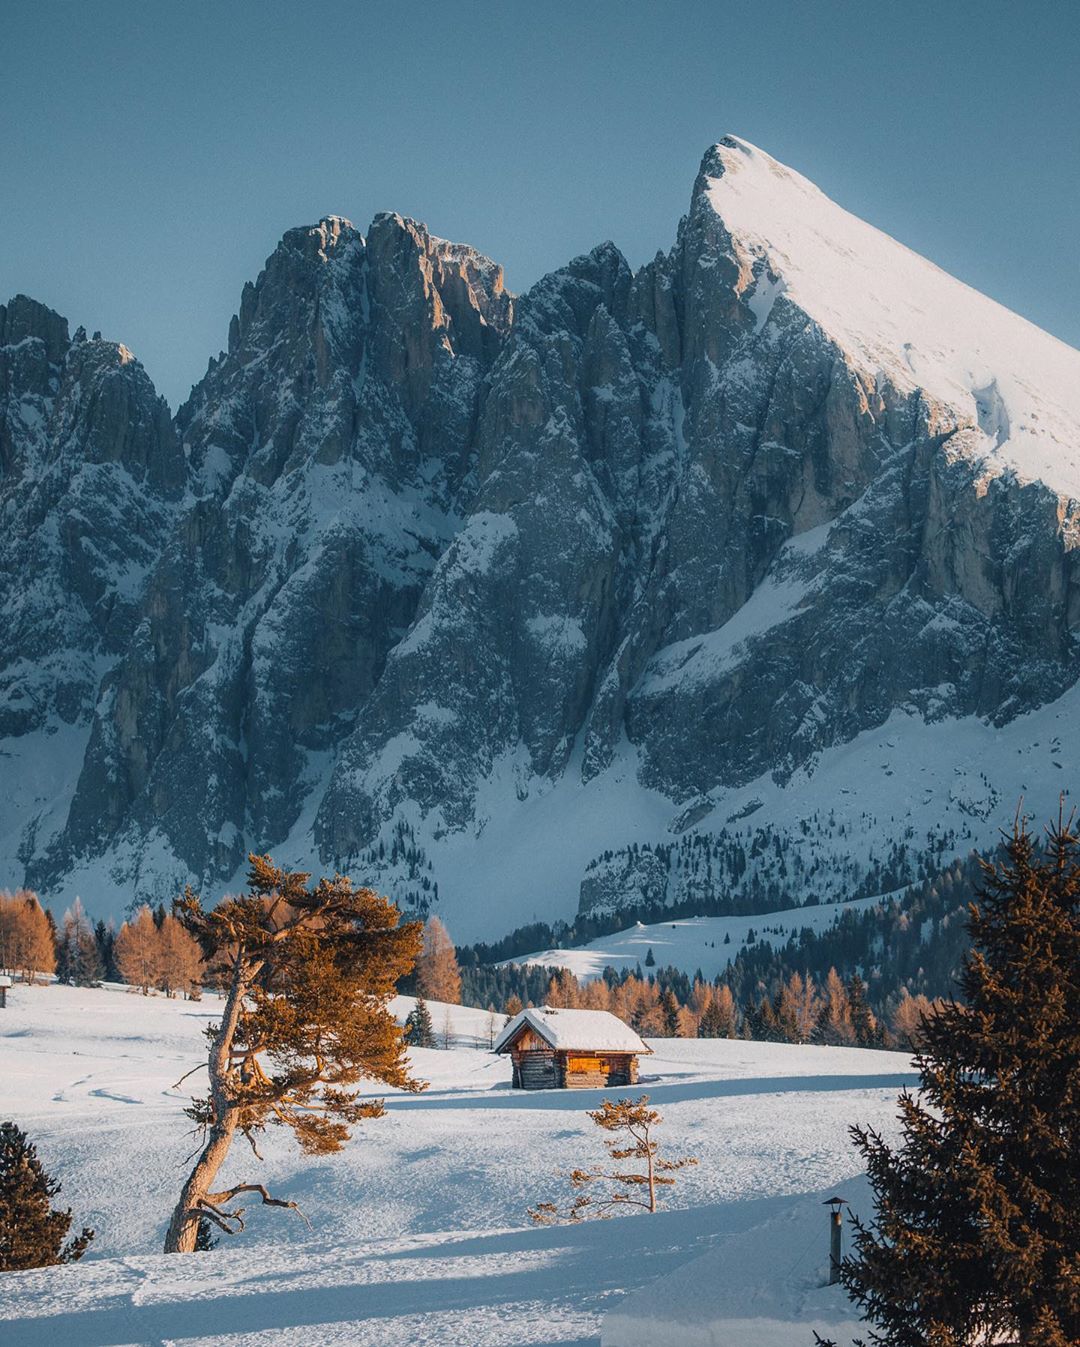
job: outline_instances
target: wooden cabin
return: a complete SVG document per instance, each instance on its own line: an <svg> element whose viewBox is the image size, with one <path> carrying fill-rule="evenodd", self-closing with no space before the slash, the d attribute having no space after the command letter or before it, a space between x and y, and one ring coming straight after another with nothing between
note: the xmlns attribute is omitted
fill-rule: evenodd
<svg viewBox="0 0 1080 1347"><path fill-rule="evenodd" d="M523 1010L505 1026L494 1045L493 1052L511 1056L513 1066L512 1087L527 1089L567 1088L602 1088L637 1084L639 1056L652 1051L630 1027L610 1012L539 1007Z"/></svg>

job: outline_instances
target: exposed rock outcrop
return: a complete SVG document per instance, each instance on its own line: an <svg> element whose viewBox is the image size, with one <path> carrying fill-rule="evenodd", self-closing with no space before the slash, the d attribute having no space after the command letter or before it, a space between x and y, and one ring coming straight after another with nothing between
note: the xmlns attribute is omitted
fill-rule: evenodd
<svg viewBox="0 0 1080 1347"><path fill-rule="evenodd" d="M987 737L1073 688L1080 672L1076 507L1080 418L1063 390L1080 377L1080 358L832 206L800 177L731 139L707 153L674 247L634 274L613 244L603 244L512 300L495 263L396 215L378 215L365 238L339 216L288 233L242 300L222 352L172 424L139 364L113 343L70 339L60 317L22 297L0 309L0 452L7 645L0 681L0 731L12 745L63 727L78 731L41 796L6 826L28 880L108 903L105 884L163 893L184 878L220 889L254 849L278 849L288 862L356 868L392 884L386 846L408 828L411 873L430 873L462 927L568 914L575 902L610 908L619 889L672 894L669 861L620 851L644 827L661 839L695 828L726 838L760 826L795 829L783 812L824 760L902 715L918 725L978 723ZM874 874L869 850L845 832L854 868L807 861L780 904ZM558 858L546 909L542 882L500 862L510 836L535 839L537 869ZM923 805L935 818L972 815L974 794L933 788ZM1036 771L1024 761L995 787L1008 795ZM862 828L923 826L901 810ZM928 335L936 294L949 321ZM910 762L897 790L921 793Z"/></svg>

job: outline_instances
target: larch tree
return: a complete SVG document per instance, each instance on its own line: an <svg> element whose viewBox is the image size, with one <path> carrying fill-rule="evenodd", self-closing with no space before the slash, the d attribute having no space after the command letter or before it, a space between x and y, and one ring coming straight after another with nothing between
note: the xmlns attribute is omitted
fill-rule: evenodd
<svg viewBox="0 0 1080 1347"><path fill-rule="evenodd" d="M606 1217L618 1209L637 1208L655 1214L658 1208L658 1190L675 1184L674 1172L697 1163L695 1158L668 1159L661 1157L654 1131L663 1119L658 1111L649 1108L649 1095L642 1095L637 1099L604 1100L600 1108L587 1114L598 1127L611 1135L603 1142L612 1161L617 1162L618 1168L599 1167L572 1170L569 1176L571 1187L576 1194L568 1209L562 1212L554 1202L543 1202L527 1211L536 1224L551 1224L561 1220L576 1222L591 1216ZM588 1190L598 1182L605 1186L597 1197ZM635 1168L625 1168L626 1161L637 1163Z"/></svg>
<svg viewBox="0 0 1080 1347"><path fill-rule="evenodd" d="M461 1000L461 977L454 946L445 925L438 917L431 916L424 925L422 951L417 961L417 985L419 993L429 1000L454 1004L459 1004Z"/></svg>
<svg viewBox="0 0 1080 1347"><path fill-rule="evenodd" d="M812 977L808 973L805 978L796 970L781 989L778 1011L778 1021L784 1037L788 1042L808 1043L816 1030L821 1009L821 1002Z"/></svg>
<svg viewBox="0 0 1080 1347"><path fill-rule="evenodd" d="M822 1001L815 1038L819 1043L835 1046L846 1046L854 1043L855 1035L850 1002L847 990L835 967L830 967L824 986Z"/></svg>
<svg viewBox="0 0 1080 1347"><path fill-rule="evenodd" d="M871 1129L853 1128L853 1136L866 1164L875 1200L874 1224L855 1223L854 1255L841 1266L841 1278L873 1327L872 1340L884 1347L969 1347L973 1344L1060 1347L1080 1342L1080 920L1080 843L1071 821L1058 820L1039 849L1019 819L1000 863L984 863L982 888L970 910L971 947L961 977L962 1002L946 1001L923 1021L919 1092L900 1097L901 1142L895 1149Z"/></svg>
<svg viewBox="0 0 1080 1347"><path fill-rule="evenodd" d="M198 943L177 918L170 914L165 917L157 934L158 955L157 984L169 997L180 993L190 998L200 989L203 970L202 954Z"/></svg>
<svg viewBox="0 0 1080 1347"><path fill-rule="evenodd" d="M56 970L56 955L54 929L34 892L21 890L13 894L0 892L0 967L21 975L25 982L32 983L38 975L48 975Z"/></svg>
<svg viewBox="0 0 1080 1347"><path fill-rule="evenodd" d="M257 1181L215 1189L216 1178L237 1133L245 1139L258 1159L257 1138L269 1124L286 1127L307 1155L340 1151L357 1122L383 1114L382 1100L361 1098L356 1086L367 1079L411 1091L425 1088L409 1076L403 1036L388 1007L399 979L411 972L420 949L421 929L417 923L401 924L398 909L387 899L338 875L309 886L310 875L283 871L267 857L251 856L248 891L208 911L190 890L174 906L179 919L200 944L209 975L225 992L221 1021L208 1027L208 1090L187 1109L203 1136L203 1146L181 1192L166 1235L165 1252L192 1252L204 1218L230 1235L244 1229L243 1211L235 1199L254 1193L264 1204L298 1210L294 1202L273 1196Z"/></svg>
<svg viewBox="0 0 1080 1347"><path fill-rule="evenodd" d="M72 1220L72 1212L52 1208L52 1200L61 1191L59 1182L49 1177L25 1133L11 1121L0 1123L0 1271L16 1271L74 1262L82 1257L94 1236L94 1231L86 1227L72 1240L67 1239Z"/></svg>
<svg viewBox="0 0 1080 1347"><path fill-rule="evenodd" d="M150 907L144 904L131 919L122 924L114 942L114 958L123 980L130 985L140 988L144 995L148 995L151 988L157 987L161 979L161 963L162 955L160 935Z"/></svg>
<svg viewBox="0 0 1080 1347"><path fill-rule="evenodd" d="M893 1032L901 1047L908 1047L918 1050L926 1044L923 1031L925 1023L943 1003L939 1001L932 1001L923 994L911 995L905 986L892 1014L892 1024Z"/></svg>

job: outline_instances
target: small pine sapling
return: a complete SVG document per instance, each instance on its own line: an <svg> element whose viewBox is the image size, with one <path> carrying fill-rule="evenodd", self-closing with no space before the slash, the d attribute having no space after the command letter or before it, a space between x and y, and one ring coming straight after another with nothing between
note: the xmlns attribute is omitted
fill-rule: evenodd
<svg viewBox="0 0 1080 1347"><path fill-rule="evenodd" d="M426 1002L422 996L417 996L414 1008L405 1019L404 1030L405 1041L411 1046L426 1048L435 1048L436 1042L431 1015Z"/></svg>
<svg viewBox="0 0 1080 1347"><path fill-rule="evenodd" d="M611 1135L603 1141L611 1159L620 1163L620 1168L611 1169L600 1167L573 1170L568 1177L576 1196L564 1212L553 1202L543 1202L527 1211L536 1224L551 1224L561 1220L576 1222L591 1216L607 1218L618 1208L639 1208L654 1214L657 1210L658 1189L675 1184L673 1172L698 1163L695 1158L664 1159L652 1131L663 1121L660 1112L648 1108L649 1095L642 1095L637 1099L604 1100L601 1108L587 1113L597 1126ZM597 1196L585 1190L599 1182L608 1186ZM622 1169L623 1161L639 1161L642 1168Z"/></svg>

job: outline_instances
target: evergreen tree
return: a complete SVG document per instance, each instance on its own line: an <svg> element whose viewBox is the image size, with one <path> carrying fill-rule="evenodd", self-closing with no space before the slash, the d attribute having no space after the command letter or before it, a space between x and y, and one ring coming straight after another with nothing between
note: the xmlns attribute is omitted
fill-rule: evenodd
<svg viewBox="0 0 1080 1347"><path fill-rule="evenodd" d="M406 1042L412 1046L433 1048L437 1045L430 1012L423 997L417 996L414 1008L406 1018L404 1026L404 1035Z"/></svg>
<svg viewBox="0 0 1080 1347"><path fill-rule="evenodd" d="M209 1252L218 1246L219 1238L213 1235L213 1228L206 1217L200 1217L194 1245L194 1252Z"/></svg>
<svg viewBox="0 0 1080 1347"><path fill-rule="evenodd" d="M880 1037L876 1019L868 1005L866 984L858 973L854 973L847 987L851 1021L856 1044L861 1047L871 1047L880 1045Z"/></svg>
<svg viewBox="0 0 1080 1347"><path fill-rule="evenodd" d="M668 988L664 992L661 998L661 1009L663 1017L664 1037L678 1037L680 1028L679 1003L672 989Z"/></svg>
<svg viewBox="0 0 1080 1347"><path fill-rule="evenodd" d="M118 982L122 980L115 959L115 942L116 934L112 924L108 924L103 920L99 919L94 926L94 935L98 950L98 956L102 969L102 979L109 982Z"/></svg>
<svg viewBox="0 0 1080 1347"><path fill-rule="evenodd" d="M886 1347L964 1347L978 1343L1060 1347L1080 1342L1080 1019L1080 842L1072 826L1059 820L1043 850L1037 849L1019 821L1001 862L984 864L983 886L969 914L972 946L960 977L964 1003L944 1002L923 1022L919 1094L900 1096L902 1142L895 1151L870 1129L852 1129L875 1192L875 1226L856 1222L855 1255L842 1267L842 1279L872 1325L874 1341Z"/></svg>
<svg viewBox="0 0 1080 1347"><path fill-rule="evenodd" d="M51 1201L60 1191L60 1184L48 1176L27 1136L12 1122L0 1123L0 1271L15 1271L73 1262L82 1257L94 1235L93 1229L84 1228L80 1235L65 1243L72 1220L71 1212L51 1208Z"/></svg>
<svg viewBox="0 0 1080 1347"><path fill-rule="evenodd" d="M714 1001L710 1001L701 1015L698 1025L698 1038L714 1038L720 1036L720 1019L718 1010Z"/></svg>
<svg viewBox="0 0 1080 1347"><path fill-rule="evenodd" d="M88 986L101 980L103 968L93 927L83 908L80 898L76 898L72 906L64 915L57 947L57 974L60 982L78 986Z"/></svg>

